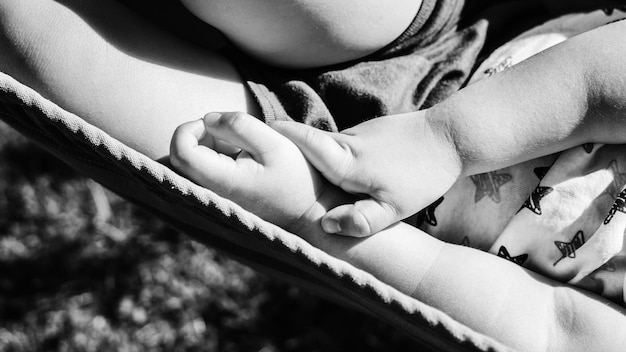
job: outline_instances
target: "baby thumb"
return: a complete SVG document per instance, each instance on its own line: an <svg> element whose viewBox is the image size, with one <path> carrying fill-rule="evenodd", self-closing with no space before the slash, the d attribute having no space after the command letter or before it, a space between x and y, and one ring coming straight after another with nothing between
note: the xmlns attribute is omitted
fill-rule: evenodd
<svg viewBox="0 0 626 352"><path fill-rule="evenodd" d="M363 237L372 235L401 220L397 218L397 213L393 207L389 204L372 199L364 199L351 204L342 205L330 210L322 219L322 227L325 232L354 237Z"/></svg>

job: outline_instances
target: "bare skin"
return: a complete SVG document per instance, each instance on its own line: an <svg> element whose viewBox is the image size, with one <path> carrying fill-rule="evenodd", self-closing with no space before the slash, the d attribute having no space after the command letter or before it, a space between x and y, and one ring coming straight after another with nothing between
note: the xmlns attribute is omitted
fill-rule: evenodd
<svg viewBox="0 0 626 352"><path fill-rule="evenodd" d="M19 1L3 0L0 4L0 63L4 71L32 87L65 109L77 114L126 144L155 159L164 158L169 154L169 142L176 127L194 116L201 117L206 111L218 109L243 111L256 114L257 110L232 64L216 53L190 45L148 23L114 1L40 0Z"/></svg>
<svg viewBox="0 0 626 352"><path fill-rule="evenodd" d="M624 144L623 130L626 126L624 102L626 88L621 78L626 71L622 58L626 50L620 39L626 29L626 22L620 21L585 33L534 57L494 78L472 85L425 113L417 112L372 120L338 133L324 133L301 124L275 123L274 127L293 140L327 178L348 192L368 194L368 198L331 210L324 219L325 229L331 233L359 236L372 234L422 209L443 195L460 179L480 173L496 170L555 153L586 143ZM484 104L480 96L489 96L491 104Z"/></svg>
<svg viewBox="0 0 626 352"><path fill-rule="evenodd" d="M177 129L172 145L172 159L174 166L195 181L230 197L247 209L269 221L275 222L296 233L315 246L366 271L403 292L445 312L455 319L520 351L585 351L591 348L621 351L626 344L626 337L622 332L626 325L626 312L616 305L584 292L548 279L505 260L475 249L446 243L404 223L397 223L372 236L361 238L327 235L321 227L321 218L329 208L352 201L352 197L329 184L309 165L300 150L286 138L251 116L241 113L208 114L204 119L186 123ZM243 151L234 159L205 144L206 136L224 140ZM284 172L286 164L291 172Z"/></svg>
<svg viewBox="0 0 626 352"><path fill-rule="evenodd" d="M181 0L191 12L222 31L237 46L256 58L282 67L301 68L322 66L354 60L373 53L391 42L401 34L410 24L421 6L421 0L396 0L392 2L384 2L373 0L347 0L343 1L323 0L297 0L286 3L280 0L267 0L263 1L249 0Z"/></svg>
<svg viewBox="0 0 626 352"><path fill-rule="evenodd" d="M328 208L353 200L350 196L322 180L290 141L264 125L250 125L259 122L241 122L209 120L210 129L200 119L188 124L182 122L201 116L207 111L242 111L257 114L234 68L218 54L181 43L111 2L100 2L36 0L24 1L2 0L0 4L0 66L13 76L33 87L66 109L83 117L125 143L154 158L160 158L169 155L169 140L179 124L173 144L180 143L173 159L178 167L198 182L213 187L221 195L235 200L268 220L281 224L326 251L372 273L402 291L448 313L455 319L512 347L536 350L583 350L595 347L607 350L623 344L624 312L600 299L589 299L584 293L551 281L481 251L446 244L416 229L399 223L379 235L358 239L329 236L319 226L319 221ZM218 174L207 173L210 167L199 168L193 160L201 161L206 157L218 166L225 165L225 172ZM211 147L228 154L233 145L246 150L235 160L225 155L219 156ZM262 192L268 183L286 185L274 198ZM526 321L510 320L500 307L508 307L507 314L538 318ZM296 184L285 170L285 161L301 177ZM474 297L483 297L488 294L495 299L488 302L475 302ZM239 182L232 183L229 172L239 171ZM292 204L284 201L285 194L298 200ZM265 148L275 148L276 153L264 153Z"/></svg>

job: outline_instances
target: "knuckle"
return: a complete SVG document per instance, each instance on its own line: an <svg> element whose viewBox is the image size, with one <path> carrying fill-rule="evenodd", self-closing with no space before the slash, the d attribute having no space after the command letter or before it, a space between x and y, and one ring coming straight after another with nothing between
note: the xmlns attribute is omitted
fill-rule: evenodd
<svg viewBox="0 0 626 352"><path fill-rule="evenodd" d="M330 158L325 160L325 170L324 174L328 179L329 181L347 191L355 189L359 189L358 184L358 173L356 173L354 169L355 164L351 153L346 150L345 144L340 142L336 142L340 147L332 154Z"/></svg>
<svg viewBox="0 0 626 352"><path fill-rule="evenodd" d="M320 140L319 131L318 131L313 128L306 128L304 134L303 138L305 146L306 145L314 145L319 144Z"/></svg>
<svg viewBox="0 0 626 352"><path fill-rule="evenodd" d="M246 114L242 112L232 112L234 113L224 114L220 121L220 126L235 131L242 131L246 129L249 124L249 121Z"/></svg>
<svg viewBox="0 0 626 352"><path fill-rule="evenodd" d="M372 228L371 225L370 220L362 210L358 205L354 207L353 206L350 216L355 233L355 235L361 236L368 236L370 233Z"/></svg>
<svg viewBox="0 0 626 352"><path fill-rule="evenodd" d="M184 132L181 125L174 131L171 141L170 146L170 156L169 154L170 161L175 167L181 164L184 158L184 154L183 149L181 145L182 139L182 135Z"/></svg>
<svg viewBox="0 0 626 352"><path fill-rule="evenodd" d="M170 151L169 160L173 167L180 170L184 170L188 168L192 164L191 159L192 159L191 154L193 151L178 143L173 142L171 146Z"/></svg>
<svg viewBox="0 0 626 352"><path fill-rule="evenodd" d="M178 153L172 151L169 158L171 164L174 168L175 169L179 170L184 169L185 165L185 163Z"/></svg>
<svg viewBox="0 0 626 352"><path fill-rule="evenodd" d="M182 135L185 133L188 128L187 126L189 125L188 123L184 123L184 124L178 126L174 131L172 139L172 143L173 143L181 139Z"/></svg>
<svg viewBox="0 0 626 352"><path fill-rule="evenodd" d="M403 215L401 210L397 209L394 205L383 201L379 202L379 203L382 209L383 210L382 215L386 217L385 221L389 222L390 221L394 221Z"/></svg>
<svg viewBox="0 0 626 352"><path fill-rule="evenodd" d="M337 178L336 183L338 186L347 192L354 194L369 194L373 191L368 187L369 183L365 180L363 176L358 173L354 172L349 172L340 177Z"/></svg>
<svg viewBox="0 0 626 352"><path fill-rule="evenodd" d="M355 171L355 156L353 150L349 144L344 142L339 142L339 145L343 151L337 168L337 176L341 179L350 179L355 180L356 176Z"/></svg>
<svg viewBox="0 0 626 352"><path fill-rule="evenodd" d="M179 148L172 148L170 154L170 162L174 168L179 169L184 169L190 164L190 160L189 159L188 154Z"/></svg>

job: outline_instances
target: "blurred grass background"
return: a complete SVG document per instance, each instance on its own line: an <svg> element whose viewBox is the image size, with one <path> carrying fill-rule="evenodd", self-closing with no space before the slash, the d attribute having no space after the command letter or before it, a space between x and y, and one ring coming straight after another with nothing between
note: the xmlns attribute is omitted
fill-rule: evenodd
<svg viewBox="0 0 626 352"><path fill-rule="evenodd" d="M363 351L419 350L418 346L393 328L374 319L310 295L299 289L259 274L188 238L73 170L4 124L0 122L0 352L23 351L332 351L354 350Z"/></svg>

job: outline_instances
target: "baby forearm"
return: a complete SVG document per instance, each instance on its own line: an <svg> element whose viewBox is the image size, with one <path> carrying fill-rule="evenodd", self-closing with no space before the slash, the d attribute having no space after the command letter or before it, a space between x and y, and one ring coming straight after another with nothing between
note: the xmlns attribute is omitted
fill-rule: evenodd
<svg viewBox="0 0 626 352"><path fill-rule="evenodd" d="M447 127L464 163L464 174L474 174L508 166L538 157L567 149L583 143L626 143L626 136L622 132L626 127L626 119L621 118L626 112L626 82L622 79L626 74L626 64L622 61L626 51L626 45L618 39L626 27L626 22L618 22L580 35L535 56L509 70L467 88L429 111L429 118Z"/></svg>
<svg viewBox="0 0 626 352"><path fill-rule="evenodd" d="M622 351L626 339L622 332L626 325L626 318L622 309L576 289L555 282L496 256L466 247L447 244L441 251L430 272L421 283L414 297L445 312L453 318L477 331L492 337L517 351L587 351L591 350ZM612 328L607 330L604 321L612 321Z"/></svg>
<svg viewBox="0 0 626 352"><path fill-rule="evenodd" d="M409 225L399 223L372 236L361 238L328 235L319 231L309 232L308 240L318 247L374 275L380 280L409 295L444 312L454 319L517 350L585 351L592 347L584 344L608 342L603 348L608 350L625 342L618 331L626 326L626 318L620 310L599 300L587 298L585 294L570 287L560 286L552 281L496 256L475 249L445 243ZM608 331L599 329L606 318L614 323L615 331ZM588 341L587 336L603 336L601 340ZM567 318L574 315L583 317L584 321ZM586 330L593 331L593 335L587 334ZM612 345L608 341L618 342Z"/></svg>

